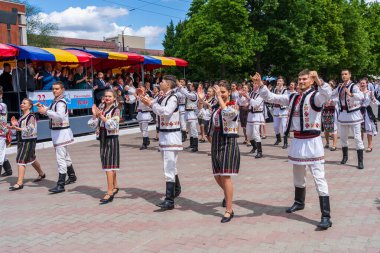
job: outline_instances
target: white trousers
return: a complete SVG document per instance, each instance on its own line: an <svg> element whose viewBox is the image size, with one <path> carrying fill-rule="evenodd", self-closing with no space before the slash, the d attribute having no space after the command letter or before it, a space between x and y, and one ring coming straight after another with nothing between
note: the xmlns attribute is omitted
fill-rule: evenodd
<svg viewBox="0 0 380 253"><path fill-rule="evenodd" d="M282 135L286 131L287 117L273 117L273 124L275 135L280 134Z"/></svg>
<svg viewBox="0 0 380 253"><path fill-rule="evenodd" d="M329 196L328 187L327 182L325 178L324 164L319 164L299 165L293 164L293 175L294 183L295 187L300 188L305 188L306 186L306 168L307 166L310 170L310 171L313 176L317 192L318 192L319 196Z"/></svg>
<svg viewBox="0 0 380 253"><path fill-rule="evenodd" d="M360 124L350 125L344 125L340 124L339 128L340 134L340 138L341 146L344 147L348 147L349 143L348 142L349 133L350 131L348 130L352 129L354 136L356 146L356 150L360 150L364 149L364 146L363 141L361 135L361 124L359 123Z"/></svg>
<svg viewBox="0 0 380 253"><path fill-rule="evenodd" d="M253 140L257 142L261 142L260 131L260 126L262 125L256 124L247 124L246 131L247 135L249 140Z"/></svg>
<svg viewBox="0 0 380 253"><path fill-rule="evenodd" d="M180 123L181 131L186 131L187 129L187 125L185 117L185 113L181 113L180 111Z"/></svg>
<svg viewBox="0 0 380 253"><path fill-rule="evenodd" d="M5 161L7 160L6 153L6 139L4 138L0 138L0 165L2 166L4 162Z"/></svg>
<svg viewBox="0 0 380 253"><path fill-rule="evenodd" d="M187 126L189 130L190 134L190 136L194 138L198 138L198 134L197 123L198 123L197 119L195 120L193 120L187 121Z"/></svg>
<svg viewBox="0 0 380 253"><path fill-rule="evenodd" d="M161 153L164 164L164 173L166 182L175 182L175 175L177 175L178 174L176 165L177 163L178 155L178 151L172 150L161 150Z"/></svg>
<svg viewBox="0 0 380 253"><path fill-rule="evenodd" d="M73 164L72 163L72 162L66 146L57 146L59 147L55 147L57 163L58 167L58 172L61 174L66 174L67 172L67 167Z"/></svg>
<svg viewBox="0 0 380 253"><path fill-rule="evenodd" d="M139 122L140 131L141 131L143 137L149 137L148 127L149 123L147 122Z"/></svg>

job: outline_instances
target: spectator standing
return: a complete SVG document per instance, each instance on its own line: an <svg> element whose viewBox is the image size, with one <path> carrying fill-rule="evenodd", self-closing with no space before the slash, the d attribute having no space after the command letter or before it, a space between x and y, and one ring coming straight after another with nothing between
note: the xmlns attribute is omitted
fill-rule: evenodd
<svg viewBox="0 0 380 253"><path fill-rule="evenodd" d="M3 90L4 92L13 91L12 81L11 68L10 64L8 63L4 63L3 68L3 72L0 76L0 84L3 88Z"/></svg>

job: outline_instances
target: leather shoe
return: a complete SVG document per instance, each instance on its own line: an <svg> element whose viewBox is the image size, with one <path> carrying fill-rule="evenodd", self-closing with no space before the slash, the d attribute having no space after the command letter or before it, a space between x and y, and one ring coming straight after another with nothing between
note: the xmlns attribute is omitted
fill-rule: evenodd
<svg viewBox="0 0 380 253"><path fill-rule="evenodd" d="M225 211L225 215L226 213L230 214L228 217L224 216L223 217L221 220L221 223L225 223L230 222L233 217L234 217L234 213L233 211L231 212Z"/></svg>
<svg viewBox="0 0 380 253"><path fill-rule="evenodd" d="M10 191L14 191L23 189L24 185L23 184L19 185L20 184L16 184L10 187L9 188Z"/></svg>
<svg viewBox="0 0 380 253"><path fill-rule="evenodd" d="M111 195L107 194L101 199L100 200L101 204L106 204L112 202L114 197L114 194ZM107 198L105 197L110 196Z"/></svg>

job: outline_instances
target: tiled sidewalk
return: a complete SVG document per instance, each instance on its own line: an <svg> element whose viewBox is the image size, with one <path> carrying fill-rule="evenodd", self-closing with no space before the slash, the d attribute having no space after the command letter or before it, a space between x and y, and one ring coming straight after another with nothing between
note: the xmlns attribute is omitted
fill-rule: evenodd
<svg viewBox="0 0 380 253"><path fill-rule="evenodd" d="M273 134L263 141L264 159L256 159L247 153L250 148L240 144L242 154L241 173L234 180L234 208L236 216L230 223L220 224L224 209L219 205L223 197L212 176L210 151L210 144L200 144L200 152L195 154L184 151L180 153L178 166L183 190L173 211L158 212L155 205L163 197L164 183L160 153L156 151L157 143L153 142L149 150L140 151L141 137L135 134L120 137L122 169L118 176L121 190L111 204L100 206L99 201L106 188L106 178L100 167L99 149L97 141L78 143L68 147L79 179L76 184L69 185L65 194L49 195L47 189L55 185L57 176L54 152L52 148L37 151L37 156L49 178L40 184L32 183L37 174L28 166L24 190L8 193L8 187L16 181L16 173L12 177L0 179L0 252L159 252L380 252L380 151L379 138L375 136L375 150L371 153L365 153L365 170L356 170L356 151L350 149L348 166L337 165L341 158L341 149L334 152L326 151L326 173L330 190L333 227L326 231L315 231L315 226L320 218L318 198L312 178L308 172L307 202L306 209L295 214L285 214L285 208L293 202L292 168L287 162L287 151L273 145ZM10 155L15 172L15 155ZM267 130L273 128L269 123Z"/></svg>

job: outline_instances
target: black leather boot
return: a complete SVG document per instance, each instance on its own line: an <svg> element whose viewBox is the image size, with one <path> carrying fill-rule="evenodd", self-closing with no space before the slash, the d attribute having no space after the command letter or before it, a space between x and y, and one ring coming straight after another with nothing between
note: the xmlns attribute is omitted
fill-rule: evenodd
<svg viewBox="0 0 380 253"><path fill-rule="evenodd" d="M165 200L161 203L157 205L159 207L164 210L170 210L174 209L174 205L175 189L175 182L166 182L166 195Z"/></svg>
<svg viewBox="0 0 380 253"><path fill-rule="evenodd" d="M284 143L282 149L287 149L288 147L288 137L286 136L284 136Z"/></svg>
<svg viewBox="0 0 380 253"><path fill-rule="evenodd" d="M293 205L285 211L288 213L292 213L299 210L303 210L305 206L305 201L306 189L304 188L295 187L295 201Z"/></svg>
<svg viewBox="0 0 380 253"><path fill-rule="evenodd" d="M65 183L65 185L68 185L72 183L75 183L77 179L73 166L74 165L71 165L67 167L67 172L68 178Z"/></svg>
<svg viewBox="0 0 380 253"><path fill-rule="evenodd" d="M257 158L261 158L263 157L262 152L262 144L261 142L257 142L257 153L255 157L257 160Z"/></svg>
<svg viewBox="0 0 380 253"><path fill-rule="evenodd" d="M181 194L181 186L180 181L178 175L176 175L175 178L175 193L174 197L176 198L177 197Z"/></svg>
<svg viewBox="0 0 380 253"><path fill-rule="evenodd" d="M190 137L190 146L189 146L185 148L186 150L194 148L193 147L194 140L193 142L194 138L192 137Z"/></svg>
<svg viewBox="0 0 380 253"><path fill-rule="evenodd" d="M346 164L348 159L348 147L342 147L343 157L341 163L342 164Z"/></svg>
<svg viewBox="0 0 380 253"><path fill-rule="evenodd" d="M55 187L51 189L49 189L49 192L54 193L60 193L65 191L65 182L66 174L63 174L59 173L59 176L56 187Z"/></svg>
<svg viewBox="0 0 380 253"><path fill-rule="evenodd" d="M146 146L149 146L150 144L150 138L148 137L146 137Z"/></svg>
<svg viewBox="0 0 380 253"><path fill-rule="evenodd" d="M187 138L187 134L186 131L181 131L182 135L182 142L185 142Z"/></svg>
<svg viewBox="0 0 380 253"><path fill-rule="evenodd" d="M198 138L193 138L193 148L190 150L193 152L197 152L198 150Z"/></svg>
<svg viewBox="0 0 380 253"><path fill-rule="evenodd" d="M147 148L146 137L143 137L143 142L140 148L140 150L148 149Z"/></svg>
<svg viewBox="0 0 380 253"><path fill-rule="evenodd" d="M276 143L275 141L274 145L279 145L281 142L281 135L280 134L276 134Z"/></svg>
<svg viewBox="0 0 380 253"><path fill-rule="evenodd" d="M331 218L330 213L330 209L329 196L319 196L320 208L322 214L321 217L321 222L316 226L319 228L325 230L332 226L332 223L330 219Z"/></svg>
<svg viewBox="0 0 380 253"><path fill-rule="evenodd" d="M4 173L0 175L3 177L11 176L13 174L12 170L11 165L9 162L9 160L5 160L3 163Z"/></svg>
<svg viewBox="0 0 380 253"><path fill-rule="evenodd" d="M358 169L364 169L363 156L363 150L357 150L358 162Z"/></svg>
<svg viewBox="0 0 380 253"><path fill-rule="evenodd" d="M252 146L252 151L251 149L250 153L255 153L257 149L257 144L255 140L251 140L250 142Z"/></svg>

